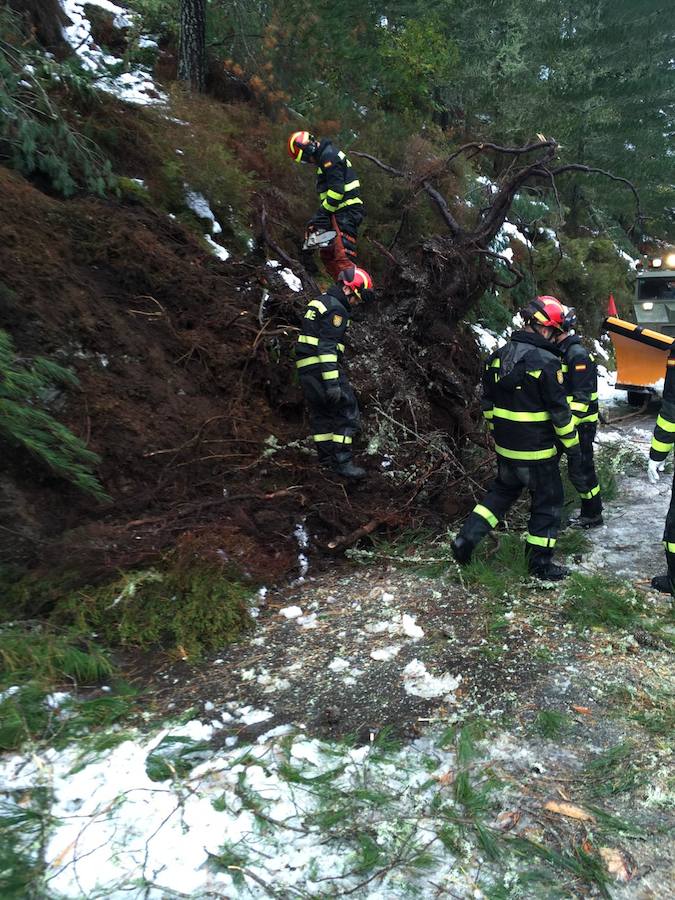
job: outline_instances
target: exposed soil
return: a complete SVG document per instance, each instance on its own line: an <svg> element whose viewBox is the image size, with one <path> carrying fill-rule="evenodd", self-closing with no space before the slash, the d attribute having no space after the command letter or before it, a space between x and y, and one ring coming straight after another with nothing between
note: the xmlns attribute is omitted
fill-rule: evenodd
<svg viewBox="0 0 675 900"><path fill-rule="evenodd" d="M453 573L434 579L383 564L363 566L344 564L261 596L255 636L193 667L189 660L147 666L137 682L144 685L143 702L147 717L190 714L216 727L213 748L246 745L279 726L293 726L311 737L354 740L365 745L386 731L407 740L458 722L485 719L496 736L488 749L492 765L509 787L505 829L558 847L602 844L613 878L611 897L647 900L669 896L662 886L673 882L672 856L667 834L672 822L658 797L667 788L670 757L669 739L650 726L655 697L672 683L672 650L661 640L638 628L633 632L598 629L580 631L566 620L560 586L533 587L529 593L515 590L496 601L481 589L465 589ZM605 549L619 546L625 538L624 514L636 504L626 490L645 477L621 480L618 500L607 505L607 526L591 533L593 547L577 561L576 569L593 572ZM406 670L415 660L435 679L449 679L431 697L411 695ZM646 548L652 534L643 522L643 536L622 575L642 587L639 547ZM669 599L648 591L644 594L649 614L659 620L668 610ZM603 813L615 816L619 831L610 838L594 820ZM560 716L561 730L546 734L541 723L542 713ZM561 896L597 896L596 892L561 887ZM653 502L643 503L652 519L662 499L654 490ZM602 767L603 754L618 752L617 762ZM558 804L571 813L550 813Z"/></svg>
<svg viewBox="0 0 675 900"><path fill-rule="evenodd" d="M478 359L473 338L448 332L437 338L422 369L404 332L408 312L386 304L359 313L352 329L351 375L362 402L370 434L390 435L367 461L368 479L356 489L321 475L316 469L292 362L294 324L307 298L291 292L260 255L239 263L223 263L209 253L199 239L171 218L140 206L86 199L64 201L51 198L11 173L0 168L0 326L10 332L21 355L48 355L76 370L82 388L52 398L51 410L102 456L98 474L114 503L100 506L56 478L17 448L4 448L0 495L0 559L52 567L63 562L89 575L150 559L186 531L203 536L205 550L219 548L236 557L245 553L251 574L275 580L294 565L292 530L303 518L317 547L368 524L443 520L470 502L462 470L451 449L459 435L474 428L465 397L472 396ZM381 467L385 452L394 456L395 478ZM273 435L279 451L264 442ZM427 383L431 370L437 373L436 383ZM263 312L263 290L271 292Z"/></svg>

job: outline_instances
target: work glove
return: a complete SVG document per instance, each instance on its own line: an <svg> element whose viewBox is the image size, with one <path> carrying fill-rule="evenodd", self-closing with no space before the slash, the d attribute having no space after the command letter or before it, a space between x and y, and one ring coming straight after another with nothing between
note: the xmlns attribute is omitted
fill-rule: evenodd
<svg viewBox="0 0 675 900"><path fill-rule="evenodd" d="M665 460L657 461L650 458L648 462L648 468L647 472L649 483L655 484L659 481L660 475L659 473L664 471L665 465Z"/></svg>
<svg viewBox="0 0 675 900"><path fill-rule="evenodd" d="M568 473L570 480L578 493L587 493L588 487L586 483L587 479L586 475L583 470L582 459L581 452L568 454Z"/></svg>
<svg viewBox="0 0 675 900"><path fill-rule="evenodd" d="M331 383L326 386L325 393L327 403L331 405L336 405L341 401L342 393L339 383Z"/></svg>

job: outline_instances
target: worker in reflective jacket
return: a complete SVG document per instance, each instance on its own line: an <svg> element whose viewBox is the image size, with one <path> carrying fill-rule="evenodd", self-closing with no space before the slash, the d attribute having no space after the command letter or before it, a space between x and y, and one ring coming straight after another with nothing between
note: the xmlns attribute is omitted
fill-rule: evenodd
<svg viewBox="0 0 675 900"><path fill-rule="evenodd" d="M509 342L491 354L486 363L483 380L482 411L493 434L498 465L497 476L482 502L476 505L452 543L452 550L457 563L468 563L476 545L503 518L525 487L530 492L531 502L526 544L529 570L534 576L548 580L559 580L569 574L567 569L554 563L552 557L560 524L564 493L559 468L559 449L567 453L570 476L578 490L585 488L578 435L564 389L562 368L555 342L562 329L565 308L554 298L536 297L522 311L525 329L514 332Z"/></svg>
<svg viewBox="0 0 675 900"><path fill-rule="evenodd" d="M571 524L583 528L597 527L603 524L600 488L594 464L593 443L596 435L598 416L597 367L594 356L584 346L580 337L573 333L577 323L576 311L570 308L565 311L563 329L558 341L558 349L561 354L565 390L579 435L582 463L588 489L581 494L581 507L579 517L571 519Z"/></svg>
<svg viewBox="0 0 675 900"><path fill-rule="evenodd" d="M360 418L357 400L342 366L345 333L349 322L351 309L367 296L372 287L372 280L365 270L353 266L340 272L337 283L319 298L309 303L304 317L296 348L296 364L300 382L309 410L309 416L315 444L321 465L346 478L359 479L365 475L365 470L352 463L352 444L354 435L360 430Z"/></svg>
<svg viewBox="0 0 675 900"><path fill-rule="evenodd" d="M661 409L656 421L650 449L648 468L649 483L656 484L665 465L665 461L675 442L675 348L672 348L667 362ZM670 504L666 518L663 537L667 566L667 573L653 577L650 584L657 590L675 595L675 489L671 493ZM675 478L673 483L675 488Z"/></svg>
<svg viewBox="0 0 675 900"><path fill-rule="evenodd" d="M308 232L319 234L335 231L335 235L326 246L319 244L321 258L327 271L336 282L341 271L356 264L356 243L359 227L364 216L364 206L360 194L360 183L349 159L327 139L319 140L307 131L298 131L291 135L288 142L288 152L296 162L315 165L317 174L316 188L319 195L320 208L308 223Z"/></svg>

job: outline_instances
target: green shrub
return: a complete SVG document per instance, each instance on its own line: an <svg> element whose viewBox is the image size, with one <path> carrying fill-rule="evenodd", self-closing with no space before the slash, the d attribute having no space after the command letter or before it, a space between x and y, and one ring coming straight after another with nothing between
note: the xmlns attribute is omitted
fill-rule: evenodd
<svg viewBox="0 0 675 900"><path fill-rule="evenodd" d="M107 644L143 647L159 646L177 651L181 656L199 656L203 651L216 649L236 639L243 630L252 624L246 603L251 591L218 564L193 559L186 563L172 562L163 572L153 569L128 573L113 583L100 587L80 589L56 605L52 618L60 623L74 625L81 631L94 630Z"/></svg>

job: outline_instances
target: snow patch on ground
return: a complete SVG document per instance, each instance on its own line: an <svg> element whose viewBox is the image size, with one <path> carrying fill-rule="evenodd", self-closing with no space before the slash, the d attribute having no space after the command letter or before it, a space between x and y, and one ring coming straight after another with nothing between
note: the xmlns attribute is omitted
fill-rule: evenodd
<svg viewBox="0 0 675 900"><path fill-rule="evenodd" d="M219 234L222 232L222 228L211 209L208 201L200 192L192 191L186 185L185 190L185 201L188 208L193 211L198 218L207 220L211 222L211 234Z"/></svg>
<svg viewBox="0 0 675 900"><path fill-rule="evenodd" d="M462 681L461 675L455 676L449 674L439 677L434 676L428 672L424 663L419 660L414 659L404 668L402 674L404 690L411 695L427 699L442 697L445 702L455 702L454 692Z"/></svg>
<svg viewBox="0 0 675 900"><path fill-rule="evenodd" d="M302 281L288 268L281 268L281 264L276 260L268 260L266 264L270 267L279 270L279 274L289 288L295 292L299 292L302 291Z"/></svg>

